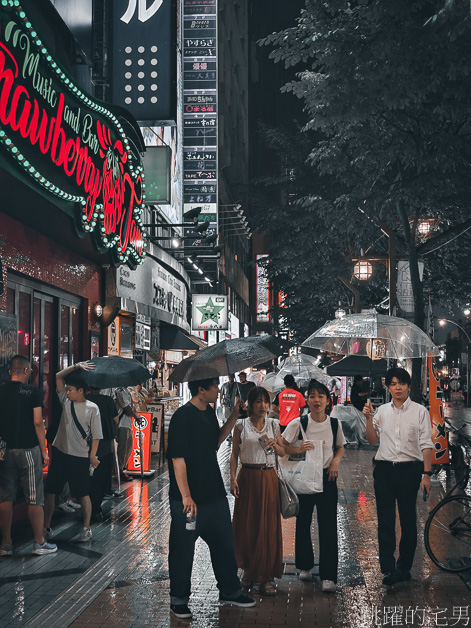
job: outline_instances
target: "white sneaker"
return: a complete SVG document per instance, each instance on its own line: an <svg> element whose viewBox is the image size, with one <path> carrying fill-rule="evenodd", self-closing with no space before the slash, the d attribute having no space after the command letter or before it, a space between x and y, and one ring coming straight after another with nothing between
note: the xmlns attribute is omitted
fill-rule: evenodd
<svg viewBox="0 0 471 628"><path fill-rule="evenodd" d="M301 570L298 577L299 577L300 580L305 581L312 581L312 575L310 570Z"/></svg>
<svg viewBox="0 0 471 628"><path fill-rule="evenodd" d="M81 505L78 503L72 500L68 500L66 503L69 508L72 508L72 510L77 510L81 509Z"/></svg>
<svg viewBox="0 0 471 628"><path fill-rule="evenodd" d="M57 509L62 511L63 512L67 513L71 513L75 512L75 509L70 506L69 505L67 502L66 502L59 504L57 507Z"/></svg>
<svg viewBox="0 0 471 628"><path fill-rule="evenodd" d="M82 528L79 535L78 540L78 542L86 542L92 539L92 532L90 528Z"/></svg>
<svg viewBox="0 0 471 628"><path fill-rule="evenodd" d="M44 527L43 529L43 533L45 540L49 540L53 538L54 534L52 528L50 527L48 528Z"/></svg>
<svg viewBox="0 0 471 628"><path fill-rule="evenodd" d="M322 591L325 592L335 592L336 590L336 585L333 581L327 580L323 580L322 583Z"/></svg>

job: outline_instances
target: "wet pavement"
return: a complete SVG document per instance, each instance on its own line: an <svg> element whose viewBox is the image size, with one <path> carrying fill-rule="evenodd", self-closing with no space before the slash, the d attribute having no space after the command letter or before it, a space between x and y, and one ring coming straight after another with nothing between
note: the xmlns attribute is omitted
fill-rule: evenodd
<svg viewBox="0 0 471 628"><path fill-rule="evenodd" d="M154 478L143 482L135 480L124 485L126 498L120 501L109 500L104 503L105 522L92 525L93 537L92 542L79 544L76 540L80 527L80 514L56 514L52 521L59 552L46 556L33 556L28 523L17 524L13 529L14 557L0 557L0 628L25 626L66 627L104 626L149 627L192 625L199 628L257 626L268 627L285 626L369 628L375 626L471 626L471 574L459 575L443 572L431 562L425 551L422 533L428 513L444 493L448 481L445 471L441 472L428 503L418 499L419 540L411 581L388 588L382 586L377 556L376 517L371 464L374 448L348 449L340 467L339 490L339 544L340 548L339 587L336 594L323 593L314 569L313 583L299 582L294 565L294 520L284 521L284 571L282 579L277 582L277 596L270 598L251 591L258 604L253 608L244 610L220 605L206 545L199 541L196 550L190 606L194 616L193 622L170 617L167 551L170 517L167 497L168 475L165 465L158 468ZM456 405L446 411L455 424L468 423L471 432L471 410ZM227 483L228 477L229 447L223 444L218 456Z"/></svg>

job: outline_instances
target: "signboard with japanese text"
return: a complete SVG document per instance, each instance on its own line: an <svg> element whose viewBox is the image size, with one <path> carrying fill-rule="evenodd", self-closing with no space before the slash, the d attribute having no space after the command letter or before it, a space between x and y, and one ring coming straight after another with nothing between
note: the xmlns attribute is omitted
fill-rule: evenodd
<svg viewBox="0 0 471 628"><path fill-rule="evenodd" d="M164 408L163 404L148 404L147 409L151 413L152 417L151 447L151 453L160 453L162 435L164 412Z"/></svg>
<svg viewBox="0 0 471 628"><path fill-rule="evenodd" d="M112 356L120 356L120 318L116 317L112 322L107 329L108 337L107 355Z"/></svg>
<svg viewBox="0 0 471 628"><path fill-rule="evenodd" d="M218 232L217 178L218 158L217 105L217 0L182 0L183 12L183 176L183 191L184 213L196 207L203 208L197 220L210 222L205 236L210 236ZM190 241L192 247L202 246L202 238Z"/></svg>
<svg viewBox="0 0 471 628"><path fill-rule="evenodd" d="M449 462L449 456L448 443L446 435L446 426L444 418L443 407L441 396L441 389L435 361L434 357L428 356L428 363L429 387L429 410L432 427L432 441L434 446L432 452L432 464L441 464Z"/></svg>
<svg viewBox="0 0 471 628"><path fill-rule="evenodd" d="M228 307L227 296L211 295L206 294L201 295L194 294L192 298L192 330L228 330Z"/></svg>
<svg viewBox="0 0 471 628"><path fill-rule="evenodd" d="M137 322L135 324L135 348L149 351L151 347L151 326L150 326Z"/></svg>
<svg viewBox="0 0 471 628"><path fill-rule="evenodd" d="M256 255L256 321L265 323L269 321L269 285L266 265L268 258L268 254Z"/></svg>
<svg viewBox="0 0 471 628"><path fill-rule="evenodd" d="M142 462L142 469L144 473L150 471L151 444L152 414L148 412L143 412L139 414L141 418L140 425L140 430L136 423L136 419L133 417L132 424L132 449L128 464L127 471L133 474L137 474L141 472L141 462L139 436L141 433L143 461Z"/></svg>
<svg viewBox="0 0 471 628"><path fill-rule="evenodd" d="M140 217L144 204L144 175L140 153L143 147L142 138L136 122L122 110L115 113L112 107L84 92L71 76L55 59L53 49L48 48L23 8L11 0L5 0L0 7L0 165L73 218L80 234L91 234L98 252L111 254L116 264L126 264L132 268L142 263L146 254L147 236Z"/></svg>
<svg viewBox="0 0 471 628"><path fill-rule="evenodd" d="M399 260L397 264L397 301L402 313L410 313L414 312L414 301L409 261L407 260ZM422 280L424 266L424 262L418 261L420 279Z"/></svg>
<svg viewBox="0 0 471 628"><path fill-rule="evenodd" d="M112 101L129 110L140 122L164 122L168 124L176 124L177 72L176 66L177 52L177 0L112 0L109 4L112 11L112 48L110 56L112 67Z"/></svg>

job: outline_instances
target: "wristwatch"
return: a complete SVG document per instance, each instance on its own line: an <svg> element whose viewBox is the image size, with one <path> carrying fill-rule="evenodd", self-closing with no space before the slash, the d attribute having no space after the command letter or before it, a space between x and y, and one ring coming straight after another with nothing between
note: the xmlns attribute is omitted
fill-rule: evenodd
<svg viewBox="0 0 471 628"><path fill-rule="evenodd" d="M432 476L433 475L432 471L424 471L423 474L424 475Z"/></svg>

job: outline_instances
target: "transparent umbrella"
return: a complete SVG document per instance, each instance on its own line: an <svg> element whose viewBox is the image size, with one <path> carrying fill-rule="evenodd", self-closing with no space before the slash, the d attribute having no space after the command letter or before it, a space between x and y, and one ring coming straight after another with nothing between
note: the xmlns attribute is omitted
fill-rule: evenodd
<svg viewBox="0 0 471 628"><path fill-rule="evenodd" d="M348 355L365 355L373 359L388 358L399 359L419 357L427 357L430 351L434 355L438 355L440 351L427 334L414 324L402 318L374 313L353 314L326 323L306 340L302 346L317 348L327 352Z"/></svg>
<svg viewBox="0 0 471 628"><path fill-rule="evenodd" d="M204 349L179 363L172 372L169 379L176 382L192 381L232 374L249 367L269 361L283 353L286 348L284 343L274 336L268 335L254 336L225 340Z"/></svg>
<svg viewBox="0 0 471 628"><path fill-rule="evenodd" d="M267 390L272 393L276 393L284 389L285 387L283 380L277 373L272 372L267 374L261 385Z"/></svg>
<svg viewBox="0 0 471 628"><path fill-rule="evenodd" d="M286 374L292 374L297 384L303 386L308 385L305 383L312 379L315 379L323 384L328 385L332 379L332 377L327 376L321 369L316 366L316 359L306 354L297 354L286 358L282 363L278 372L277 375L282 381Z"/></svg>

